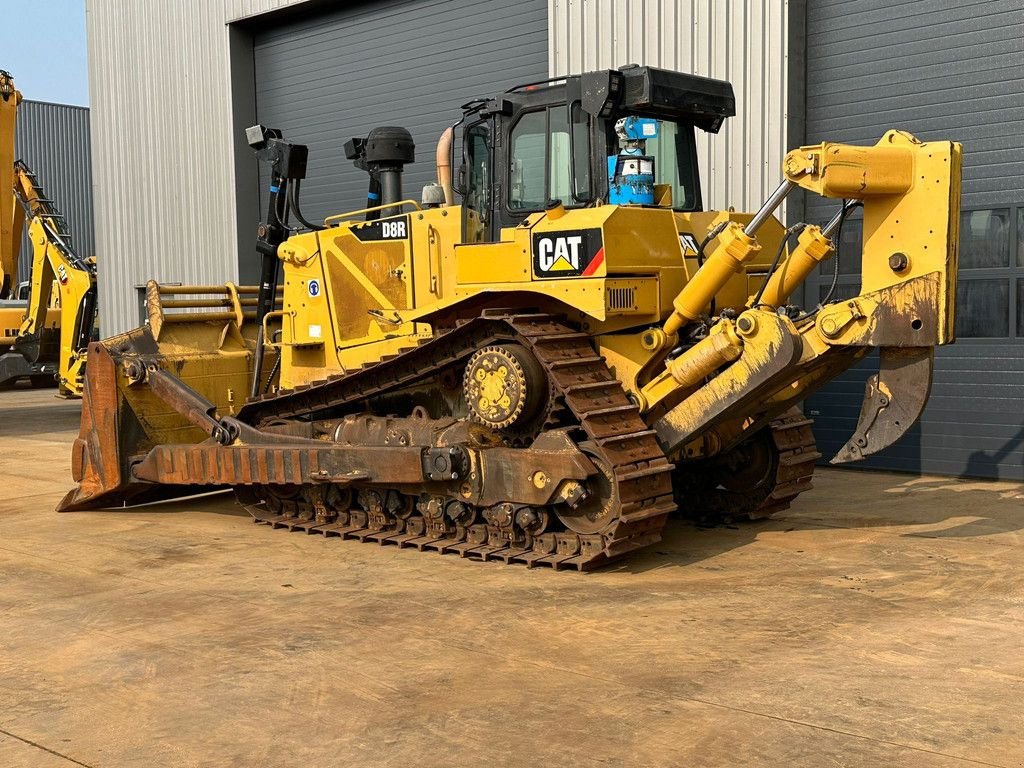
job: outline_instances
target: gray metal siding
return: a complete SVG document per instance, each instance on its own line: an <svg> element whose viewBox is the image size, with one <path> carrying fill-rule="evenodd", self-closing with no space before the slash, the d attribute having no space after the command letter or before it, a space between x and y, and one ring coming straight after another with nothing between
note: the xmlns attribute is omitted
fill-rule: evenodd
<svg viewBox="0 0 1024 768"><path fill-rule="evenodd" d="M199 2L125 2L121 0L86 0L94 186L101 326L108 335L137 326L138 312L135 286L151 278L190 283L219 283L237 279L234 131L232 121L233 96L245 97L232 92L231 21L303 3L296 0L203 0Z"/></svg>
<svg viewBox="0 0 1024 768"><path fill-rule="evenodd" d="M787 83L791 41L790 15L796 0L693 0L686 2L647 0L550 0L551 12L550 51L552 76L613 67L631 63L652 65L727 80L734 85L738 115L728 120L717 136L697 131L699 163L702 175L702 196L707 209L756 210L781 180L781 161L787 150L787 115L790 110Z"/></svg>
<svg viewBox="0 0 1024 768"><path fill-rule="evenodd" d="M439 133L461 116L460 106L472 97L493 95L515 84L546 79L548 70L547 0L508 3L504 0L386 0L305 17L258 31L254 36L257 120L282 130L286 139L310 145L307 179L302 184L302 210L310 220L366 206L367 176L343 156L343 144L348 138L366 135L375 126L396 125L408 128L416 141L416 162L405 169L404 196L418 200L422 186L435 179L434 154Z"/></svg>
<svg viewBox="0 0 1024 768"><path fill-rule="evenodd" d="M83 256L95 255L95 238L93 214L91 158L88 108L28 100L23 100L18 112L15 142L15 157L25 161L36 174L46 193L67 220L74 248ZM26 233L23 237L19 265L19 281L28 280L32 261L31 247Z"/></svg>
<svg viewBox="0 0 1024 768"><path fill-rule="evenodd" d="M807 142L830 140L869 144L891 127L909 130L923 139L953 139L964 143L963 209L967 212L996 208L1010 209L1008 227L1002 234L1007 260L999 267L971 268L969 248L962 237L960 289L973 280L990 279L1003 287L1008 335L993 325L992 338L960 338L954 345L938 349L932 395L922 421L898 444L861 465L905 471L1023 480L1024 476L1024 328L1017 326L1024 292L1024 234L1019 223L1024 207L1024 80L1019 76L1024 58L1024 14L1018 0L989 0L951 4L937 0L917 0L896 4L883 0L809 0L807 11ZM876 367L871 358L840 377L808 401L807 409L817 420L816 431L824 453L835 452L854 430L865 379ZM811 198L807 210L809 221L825 220L833 207ZM815 296L831 282L831 272L814 277L809 294ZM958 309L962 320L987 308L962 301ZM854 288L856 277L841 278L840 285Z"/></svg>

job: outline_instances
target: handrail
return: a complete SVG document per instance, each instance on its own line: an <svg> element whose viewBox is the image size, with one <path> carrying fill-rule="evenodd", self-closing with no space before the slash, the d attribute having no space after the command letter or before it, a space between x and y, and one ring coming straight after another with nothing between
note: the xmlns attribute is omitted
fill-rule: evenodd
<svg viewBox="0 0 1024 768"><path fill-rule="evenodd" d="M339 221L357 215L409 205L414 207L417 210L422 210L421 204L411 198L393 203L361 209L341 214L330 216L324 219L325 225L335 221Z"/></svg>

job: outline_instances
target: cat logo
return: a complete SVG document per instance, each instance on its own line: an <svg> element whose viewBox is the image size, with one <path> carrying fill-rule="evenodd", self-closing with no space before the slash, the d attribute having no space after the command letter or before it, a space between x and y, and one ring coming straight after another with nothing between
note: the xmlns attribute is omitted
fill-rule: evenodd
<svg viewBox="0 0 1024 768"><path fill-rule="evenodd" d="M546 272L559 271L563 272L576 271L580 270L580 247L582 243L582 236L548 237L541 237L538 242L538 261L541 271Z"/></svg>
<svg viewBox="0 0 1024 768"><path fill-rule="evenodd" d="M684 256L689 255L697 255L698 251L698 245L693 235L688 233L679 233L679 238Z"/></svg>
<svg viewBox="0 0 1024 768"><path fill-rule="evenodd" d="M533 238L534 270L536 276L549 278L587 276L593 276L604 261L604 252L600 229L592 229L554 233L535 233Z"/></svg>

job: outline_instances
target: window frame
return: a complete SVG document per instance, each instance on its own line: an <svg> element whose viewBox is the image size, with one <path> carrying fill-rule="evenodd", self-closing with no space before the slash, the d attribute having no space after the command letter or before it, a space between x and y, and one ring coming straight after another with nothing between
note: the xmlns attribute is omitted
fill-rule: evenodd
<svg viewBox="0 0 1024 768"><path fill-rule="evenodd" d="M1020 219L1024 214L1024 201L1015 201L1011 199L980 205L974 205L961 208L960 215L981 211L1009 210L1008 241L1009 255L1007 266L967 267L963 265L962 253L958 253L958 268L957 283L972 279L1002 280L1008 287L1007 317L1008 334L1004 336L957 336L957 343L964 342L975 344L1024 344L1024 329L1017 328L1017 281L1024 278L1024 264L1019 261L1018 249L1024 234L1020 229Z"/></svg>
<svg viewBox="0 0 1024 768"><path fill-rule="evenodd" d="M508 157L504 177L506 190L502 197L502 207L505 215L522 217L544 209L542 208L517 208L512 206L512 177L515 166L515 132L522 120L531 115L544 113L544 194L550 201L551 189L551 113L555 110L566 111L568 144L568 174L571 200L561 200L565 208L583 208L591 204L595 198L594 181L594 172L590 158L593 152L591 116L581 109L582 114L587 116L585 136L588 143L587 153L588 159L587 164L590 171L590 181L589 198L581 202L576 201L573 187L575 183L575 167L572 106L580 103L578 99L565 103L541 105L519 111L509 125L508 134Z"/></svg>
<svg viewBox="0 0 1024 768"><path fill-rule="evenodd" d="M495 144L494 140L495 130L494 120L490 117L484 117L468 125L464 128L462 137L463 163L466 170L463 182L464 188L460 190L462 212L461 230L463 242L467 242L468 232L468 220L469 210L476 210L467 204L472 166L470 159L470 143L467 139L473 129L483 126L486 130L487 159L488 165L487 193L484 208L486 217L483 221L485 238L482 242L487 242L492 239L493 221L493 205L495 178L494 166L495 154Z"/></svg>

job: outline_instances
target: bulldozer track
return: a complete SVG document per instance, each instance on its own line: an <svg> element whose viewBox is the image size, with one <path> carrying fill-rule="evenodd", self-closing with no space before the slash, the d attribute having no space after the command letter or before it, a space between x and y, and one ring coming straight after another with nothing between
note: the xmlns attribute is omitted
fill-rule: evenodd
<svg viewBox="0 0 1024 768"><path fill-rule="evenodd" d="M813 420L805 417L799 408L794 407L770 422L767 428L775 457L770 469L770 475L755 487L732 489L705 486L701 489L687 483L685 499L680 499L681 506L698 522L709 525L764 519L789 508L793 500L802 493L813 488L812 479L817 460L821 458L811 427Z"/></svg>
<svg viewBox="0 0 1024 768"><path fill-rule="evenodd" d="M674 511L670 463L636 407L593 347L590 335L573 330L561 317L544 314L488 314L428 340L405 352L341 376L262 397L245 405L238 417L257 426L287 418L333 418L353 412L369 400L422 380L424 370L437 371L459 363L487 343L516 342L528 348L546 371L557 405L547 415L546 427L554 414L568 412L586 450L606 467L610 483L608 525L596 533L578 533L571 530L510 535L510 529L480 524L431 530L426 521L414 513L403 518L381 514L378 508L329 511L326 515L308 503L263 497L262 504L248 505L256 521L280 528L460 555L474 559L587 570L657 542L669 515Z"/></svg>
<svg viewBox="0 0 1024 768"><path fill-rule="evenodd" d="M794 408L770 424L773 441L778 451L778 464L775 475L774 486L766 499L746 515L751 519L762 519L789 508L791 503L798 495L813 488L812 477L817 460L823 455L816 450L816 443L811 427L813 420L806 418L799 409Z"/></svg>

